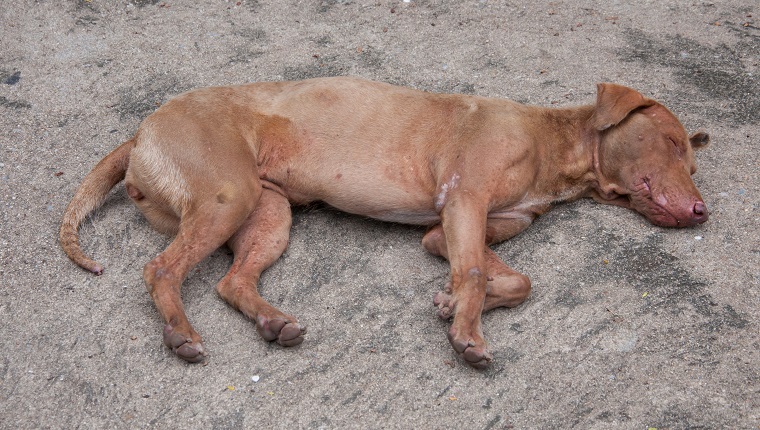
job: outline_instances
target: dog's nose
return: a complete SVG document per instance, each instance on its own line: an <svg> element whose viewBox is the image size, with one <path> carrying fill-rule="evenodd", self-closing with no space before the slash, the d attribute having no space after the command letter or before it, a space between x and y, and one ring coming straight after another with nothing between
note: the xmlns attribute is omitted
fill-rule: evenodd
<svg viewBox="0 0 760 430"><path fill-rule="evenodd" d="M701 201L697 201L694 205L692 211L693 211L692 218L695 223L701 223L705 222L708 218L708 211L706 205Z"/></svg>

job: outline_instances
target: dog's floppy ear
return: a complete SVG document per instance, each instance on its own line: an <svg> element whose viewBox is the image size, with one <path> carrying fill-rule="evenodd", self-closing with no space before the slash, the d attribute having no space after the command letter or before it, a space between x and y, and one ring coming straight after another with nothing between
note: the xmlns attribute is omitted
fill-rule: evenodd
<svg viewBox="0 0 760 430"><path fill-rule="evenodd" d="M628 87L610 83L601 83L597 85L597 99L595 109L591 119L591 124L596 130L603 131L621 122L629 113L638 108L651 106L655 104L654 100L646 98L638 92Z"/></svg>

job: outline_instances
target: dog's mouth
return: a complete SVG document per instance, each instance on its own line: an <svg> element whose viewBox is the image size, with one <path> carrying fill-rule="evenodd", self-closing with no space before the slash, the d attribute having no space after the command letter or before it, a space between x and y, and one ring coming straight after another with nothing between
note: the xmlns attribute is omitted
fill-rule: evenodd
<svg viewBox="0 0 760 430"><path fill-rule="evenodd" d="M651 179L645 176L639 179L632 184L629 189L624 190L608 191L597 190L594 196L596 200L602 203L624 207L635 211L641 214L655 225L666 227L679 227L683 225L674 214L669 211L666 206L668 200L663 196L655 196L652 190Z"/></svg>
<svg viewBox="0 0 760 430"><path fill-rule="evenodd" d="M638 182L634 184L631 194L628 197L631 203L632 208L643 215L655 225L666 227L674 227L679 225L679 221L662 203L658 202L658 198L653 195L650 178L646 177L642 177ZM659 197L660 200L665 198Z"/></svg>
<svg viewBox="0 0 760 430"><path fill-rule="evenodd" d="M652 185L650 177L645 176L635 183L628 198L632 209L644 215L649 221L658 226L667 227L687 227L699 224L707 220L708 216L706 207L699 197L681 193L668 193L664 190L657 191Z"/></svg>

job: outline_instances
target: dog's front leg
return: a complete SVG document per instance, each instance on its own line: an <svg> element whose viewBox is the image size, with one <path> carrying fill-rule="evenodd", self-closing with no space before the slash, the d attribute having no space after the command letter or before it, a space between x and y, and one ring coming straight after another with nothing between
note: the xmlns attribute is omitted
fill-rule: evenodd
<svg viewBox="0 0 760 430"><path fill-rule="evenodd" d="M486 263L483 249L486 232L487 206L483 200L466 191L460 191L450 196L441 212L442 224L445 236L451 270L452 300L455 304L454 319L448 333L448 338L454 349L473 367L486 368L492 359L483 336L481 325L481 315L486 294Z"/></svg>

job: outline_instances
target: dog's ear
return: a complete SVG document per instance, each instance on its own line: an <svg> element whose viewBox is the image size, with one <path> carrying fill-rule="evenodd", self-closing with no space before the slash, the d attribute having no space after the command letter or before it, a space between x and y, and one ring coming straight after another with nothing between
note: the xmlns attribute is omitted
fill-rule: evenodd
<svg viewBox="0 0 760 430"><path fill-rule="evenodd" d="M595 109L591 119L592 126L597 130L602 131L607 129L622 122L629 113L638 108L651 106L655 104L654 100L646 98L638 92L628 87L610 83L601 83L597 85L597 99Z"/></svg>
<svg viewBox="0 0 760 430"><path fill-rule="evenodd" d="M690 136L689 140L692 147L696 150L706 147L710 142L710 138L707 132L699 131Z"/></svg>

